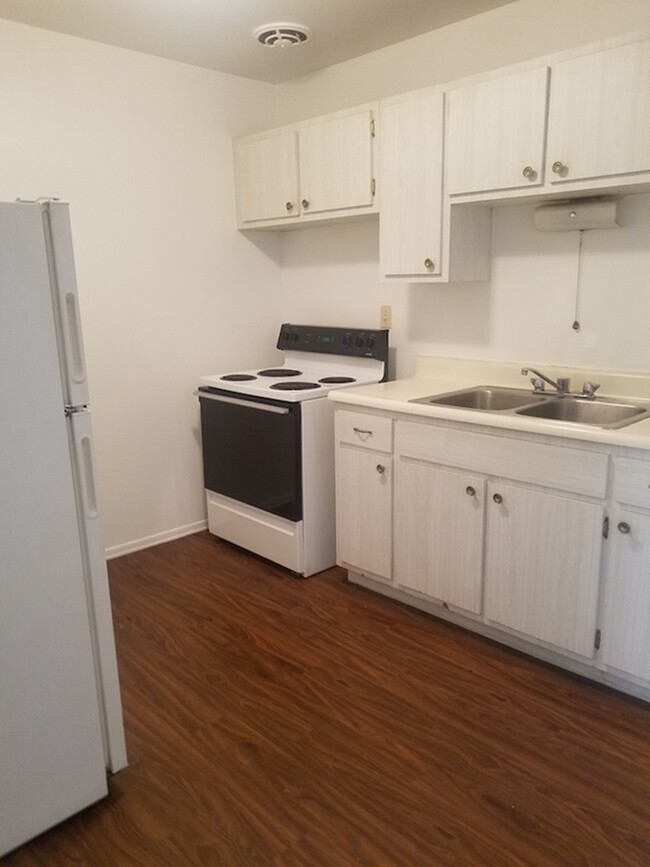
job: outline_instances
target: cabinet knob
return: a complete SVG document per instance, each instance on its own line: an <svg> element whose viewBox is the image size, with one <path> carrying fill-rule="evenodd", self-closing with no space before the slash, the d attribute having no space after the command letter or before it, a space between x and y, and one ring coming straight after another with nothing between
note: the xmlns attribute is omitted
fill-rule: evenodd
<svg viewBox="0 0 650 867"><path fill-rule="evenodd" d="M537 178L537 173L532 166L525 166L522 172L523 176L528 180L533 181Z"/></svg>
<svg viewBox="0 0 650 867"><path fill-rule="evenodd" d="M631 531L631 527L629 523L625 522L620 522L618 525L618 529L620 533L625 534L629 534Z"/></svg>
<svg viewBox="0 0 650 867"><path fill-rule="evenodd" d="M294 206L294 205L291 201L287 201L285 205L287 212L291 212L293 210Z"/></svg>
<svg viewBox="0 0 650 867"><path fill-rule="evenodd" d="M303 208L303 209L307 210L309 208L310 204L309 200L305 199L302 199L301 204Z"/></svg>
<svg viewBox="0 0 650 867"><path fill-rule="evenodd" d="M432 270L435 268L435 264L433 260L429 258L425 258L424 263L424 265L427 269Z"/></svg>
<svg viewBox="0 0 650 867"><path fill-rule="evenodd" d="M492 498L495 503L500 505L503 501L503 497L500 493L495 493Z"/></svg>
<svg viewBox="0 0 650 867"><path fill-rule="evenodd" d="M465 490L466 494L470 496L470 497L474 497L476 495L476 491L474 487L472 486L467 486Z"/></svg>
<svg viewBox="0 0 650 867"><path fill-rule="evenodd" d="M560 161L555 161L552 165L552 172L558 175L565 175L568 171L567 166Z"/></svg>
<svg viewBox="0 0 650 867"><path fill-rule="evenodd" d="M376 470L379 474L383 474L385 472L385 468L383 465L379 464L376 465Z"/></svg>

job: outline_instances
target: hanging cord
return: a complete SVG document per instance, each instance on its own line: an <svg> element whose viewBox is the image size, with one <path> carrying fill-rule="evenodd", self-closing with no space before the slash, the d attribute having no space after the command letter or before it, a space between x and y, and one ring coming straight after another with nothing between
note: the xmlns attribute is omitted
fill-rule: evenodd
<svg viewBox="0 0 650 867"><path fill-rule="evenodd" d="M572 324L572 328L575 332L579 332L581 327L579 319L581 297L582 279L582 260L583 240L585 229L580 229L579 234L578 259L576 289L574 319Z"/></svg>

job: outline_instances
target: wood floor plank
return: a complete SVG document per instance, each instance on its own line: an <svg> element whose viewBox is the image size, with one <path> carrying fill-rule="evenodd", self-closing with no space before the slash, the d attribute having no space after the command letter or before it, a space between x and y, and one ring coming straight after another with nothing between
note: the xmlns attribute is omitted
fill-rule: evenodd
<svg viewBox="0 0 650 867"><path fill-rule="evenodd" d="M109 797L6 857L6 867L116 867L193 867L436 867L440 865L495 867L639 867L650 864L650 707L350 584L338 568L306 580L203 533L111 561L110 573L130 767L111 780Z"/></svg>

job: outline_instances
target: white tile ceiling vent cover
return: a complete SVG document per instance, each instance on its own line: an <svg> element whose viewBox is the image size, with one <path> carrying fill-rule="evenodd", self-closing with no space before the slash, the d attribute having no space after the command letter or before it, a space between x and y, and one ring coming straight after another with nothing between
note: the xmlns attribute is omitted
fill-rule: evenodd
<svg viewBox="0 0 650 867"><path fill-rule="evenodd" d="M289 47L302 44L309 38L310 33L309 28L299 24L291 23L274 23L260 26L253 31L254 38L264 46L273 47Z"/></svg>

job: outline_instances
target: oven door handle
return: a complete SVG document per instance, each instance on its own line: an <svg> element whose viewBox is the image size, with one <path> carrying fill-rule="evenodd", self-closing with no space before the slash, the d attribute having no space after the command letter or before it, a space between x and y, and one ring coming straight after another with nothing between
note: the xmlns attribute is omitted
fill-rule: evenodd
<svg viewBox="0 0 650 867"><path fill-rule="evenodd" d="M236 405L255 409L267 412L286 415L289 411L288 407L283 407L251 401L245 400L219 395L215 395L198 390L193 393L201 399L207 399Z"/></svg>

